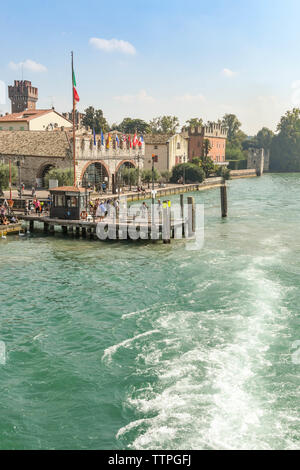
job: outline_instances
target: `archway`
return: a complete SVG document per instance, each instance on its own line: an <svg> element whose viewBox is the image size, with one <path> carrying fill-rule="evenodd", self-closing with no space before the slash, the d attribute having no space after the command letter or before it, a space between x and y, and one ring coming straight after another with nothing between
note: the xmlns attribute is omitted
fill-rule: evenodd
<svg viewBox="0 0 300 470"><path fill-rule="evenodd" d="M123 182L122 172L124 169L131 168L137 168L136 163L130 160L122 160L118 165L115 172L116 176L116 183L120 185L120 186L124 186L124 180Z"/></svg>
<svg viewBox="0 0 300 470"><path fill-rule="evenodd" d="M83 170L82 175L82 187L95 187L98 192L101 188L101 186L105 181L107 188L109 185L109 175L108 170L104 164L100 162L92 162L86 166Z"/></svg>
<svg viewBox="0 0 300 470"><path fill-rule="evenodd" d="M51 169L55 168L55 165L50 163L45 163L47 164L43 164L39 169L37 173L36 178L37 187L40 188L44 188L46 187L46 183L45 178Z"/></svg>

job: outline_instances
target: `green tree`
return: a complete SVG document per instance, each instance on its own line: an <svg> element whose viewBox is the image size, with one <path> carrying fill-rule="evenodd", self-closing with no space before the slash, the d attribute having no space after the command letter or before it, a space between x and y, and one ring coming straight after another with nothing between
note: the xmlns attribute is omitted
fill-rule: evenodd
<svg viewBox="0 0 300 470"><path fill-rule="evenodd" d="M245 133L240 129L242 123L238 119L236 115L232 114L225 114L222 120L222 125L228 128L228 133L226 147L226 160L236 159L236 160L245 158L245 154L243 152L243 143L247 137Z"/></svg>
<svg viewBox="0 0 300 470"><path fill-rule="evenodd" d="M95 129L96 134L99 134L102 129L103 134L104 133L108 131L109 127L107 122L103 115L103 111L101 109L95 110L94 107L90 106L86 109L85 110L85 114L82 120L82 124L86 127L88 127L91 129Z"/></svg>
<svg viewBox="0 0 300 470"><path fill-rule="evenodd" d="M145 169L147 170L143 170L141 175L141 179L143 183L147 183L148 184L148 188L150 188L150 184L152 181L152 170L150 169ZM156 168L155 170L154 168L153 177L154 182L157 182L159 179L160 175Z"/></svg>
<svg viewBox="0 0 300 470"><path fill-rule="evenodd" d="M150 128L150 132L154 134L166 134L170 133L174 134L176 133L179 126L179 121L178 117L174 116L164 115L166 116L162 116L155 118L149 122Z"/></svg>
<svg viewBox="0 0 300 470"><path fill-rule="evenodd" d="M9 188L9 164L0 164L0 195L4 189L5 190ZM12 184L16 183L17 177L17 170L16 166L12 165L11 166L11 176Z"/></svg>
<svg viewBox="0 0 300 470"><path fill-rule="evenodd" d="M168 170L164 170L160 172L160 181L163 183L168 183L170 181L171 175L172 173Z"/></svg>
<svg viewBox="0 0 300 470"><path fill-rule="evenodd" d="M141 119L134 119L127 117L123 119L123 120L115 129L126 134L132 134L136 132L140 134L150 133L150 125L145 121Z"/></svg>
<svg viewBox="0 0 300 470"><path fill-rule="evenodd" d="M53 168L47 173L45 177L45 181L46 187L50 188L49 187L49 179L58 180L58 186L69 186L73 185L74 181L74 174L73 169L65 169Z"/></svg>
<svg viewBox="0 0 300 470"><path fill-rule="evenodd" d="M186 131L187 130L191 127L195 128L197 127L201 127L203 126L203 122L202 118L192 118L186 121L184 126L182 127L182 131Z"/></svg>
<svg viewBox="0 0 300 470"><path fill-rule="evenodd" d="M189 162L187 163L182 163L177 165L173 167L172 171L171 182L174 183L178 183L181 179L185 178L185 183L196 183L194 182L201 183L205 178L205 173L203 169L197 165Z"/></svg>
<svg viewBox="0 0 300 470"><path fill-rule="evenodd" d="M266 150L270 150L274 134L271 130L265 127L264 127L257 133L256 137L257 143L259 148L263 148Z"/></svg>
<svg viewBox="0 0 300 470"><path fill-rule="evenodd" d="M300 108L295 108L291 111L287 111L285 115L281 117L281 119L277 127L278 134L273 137L271 145L270 162L270 169L273 171L300 171Z"/></svg>

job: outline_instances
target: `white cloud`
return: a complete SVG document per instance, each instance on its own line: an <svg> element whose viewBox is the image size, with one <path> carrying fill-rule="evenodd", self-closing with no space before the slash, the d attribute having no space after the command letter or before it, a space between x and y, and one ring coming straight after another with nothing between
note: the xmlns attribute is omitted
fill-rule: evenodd
<svg viewBox="0 0 300 470"><path fill-rule="evenodd" d="M1 79L0 82L0 104L4 104L6 103L5 96L5 88L6 90L5 84Z"/></svg>
<svg viewBox="0 0 300 470"><path fill-rule="evenodd" d="M194 95L187 93L181 96L177 96L176 95L175 100L183 103L185 103L201 102L205 101L205 97L201 94L196 94Z"/></svg>
<svg viewBox="0 0 300 470"><path fill-rule="evenodd" d="M96 48L102 50L106 52L113 52L115 51L120 52L125 54L134 55L136 54L136 50L134 46L130 43L124 40L112 39L109 40L101 38L97 38L93 37L95 38L90 38L89 43L92 45Z"/></svg>
<svg viewBox="0 0 300 470"><path fill-rule="evenodd" d="M224 68L222 71L223 76L231 78L232 77L236 75L236 72L233 71L227 68Z"/></svg>
<svg viewBox="0 0 300 470"><path fill-rule="evenodd" d="M114 96L114 100L124 104L133 103L153 103L155 100L152 96L148 95L146 91L145 90L141 90L136 94L127 94L119 96Z"/></svg>
<svg viewBox="0 0 300 470"><path fill-rule="evenodd" d="M25 71L26 70L33 72L46 72L47 70L47 68L43 65L36 62L30 59L25 60L25 61L17 63L11 62L9 63L9 67L13 70L19 70L23 67Z"/></svg>

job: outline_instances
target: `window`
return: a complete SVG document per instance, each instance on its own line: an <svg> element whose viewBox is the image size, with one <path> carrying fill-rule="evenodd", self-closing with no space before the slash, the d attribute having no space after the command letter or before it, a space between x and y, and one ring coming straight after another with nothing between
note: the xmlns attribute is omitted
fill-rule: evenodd
<svg viewBox="0 0 300 470"><path fill-rule="evenodd" d="M178 142L177 145L177 149L180 149L180 142Z"/></svg>
<svg viewBox="0 0 300 470"><path fill-rule="evenodd" d="M158 149L158 146L156 145L154 145L154 149Z"/></svg>
<svg viewBox="0 0 300 470"><path fill-rule="evenodd" d="M9 130L12 131L13 129L12 125L11 127L10 125Z"/></svg>
<svg viewBox="0 0 300 470"><path fill-rule="evenodd" d="M22 131L24 131L24 126L21 126L20 129Z"/></svg>
<svg viewBox="0 0 300 470"><path fill-rule="evenodd" d="M55 207L64 207L65 205L65 199L64 195L55 195Z"/></svg>
<svg viewBox="0 0 300 470"><path fill-rule="evenodd" d="M0 130L2 130L2 127L0 127Z"/></svg>

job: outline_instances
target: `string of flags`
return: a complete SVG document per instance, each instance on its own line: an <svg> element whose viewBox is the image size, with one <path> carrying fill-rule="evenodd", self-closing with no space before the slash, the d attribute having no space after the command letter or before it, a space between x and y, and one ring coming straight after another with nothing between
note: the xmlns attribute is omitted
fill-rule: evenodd
<svg viewBox="0 0 300 470"><path fill-rule="evenodd" d="M114 141L115 141L117 147L120 147L120 143L124 144L128 143L129 148L133 148L140 147L143 145L144 141L142 134L138 137L136 133L135 133L132 139L131 134L127 135L123 134L120 141L120 137L116 134ZM112 140L110 133L108 133L107 137L105 140L104 135L102 130L101 128L100 137L101 145L105 146L108 150L110 148L110 144ZM93 129L93 136L94 146L96 146L96 135L94 127Z"/></svg>

